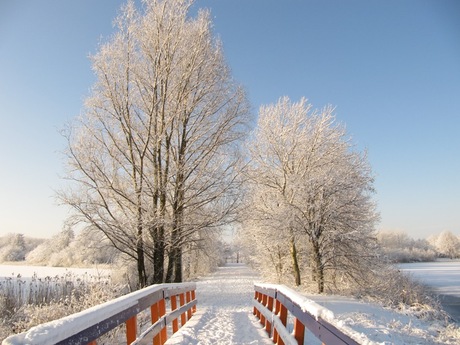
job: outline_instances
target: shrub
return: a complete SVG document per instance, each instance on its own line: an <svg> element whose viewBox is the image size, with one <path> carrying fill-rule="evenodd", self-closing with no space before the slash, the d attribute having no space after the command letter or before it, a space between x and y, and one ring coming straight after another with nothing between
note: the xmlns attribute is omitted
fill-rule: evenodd
<svg viewBox="0 0 460 345"><path fill-rule="evenodd" d="M51 321L83 310L115 298L127 292L125 286L113 283L110 277L93 276L89 275L79 276L69 272L60 276L40 278L36 276L26 280L19 276L7 278L0 282L0 341L12 334L23 332L39 324Z"/></svg>

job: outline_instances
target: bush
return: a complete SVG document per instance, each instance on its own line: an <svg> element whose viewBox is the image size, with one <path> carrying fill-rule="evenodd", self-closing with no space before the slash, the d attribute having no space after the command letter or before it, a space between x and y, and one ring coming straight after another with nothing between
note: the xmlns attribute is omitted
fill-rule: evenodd
<svg viewBox="0 0 460 345"><path fill-rule="evenodd" d="M19 276L8 278L0 282L0 341L12 334L23 332L39 324L51 321L89 308L120 296L127 292L126 287L119 284L114 284L109 277L102 277L87 275L81 277L69 272L61 276L39 278L35 276L27 280Z"/></svg>
<svg viewBox="0 0 460 345"><path fill-rule="evenodd" d="M437 255L436 251L430 243L426 240L415 240L411 238L404 232L386 231L382 231L377 234L377 239L383 253L389 261L394 263L417 262L435 261Z"/></svg>

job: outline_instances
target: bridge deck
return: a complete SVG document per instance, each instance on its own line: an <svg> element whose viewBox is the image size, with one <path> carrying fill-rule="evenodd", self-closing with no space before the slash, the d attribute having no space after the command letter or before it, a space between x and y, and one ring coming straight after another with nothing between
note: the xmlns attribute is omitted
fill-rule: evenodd
<svg viewBox="0 0 460 345"><path fill-rule="evenodd" d="M250 269L244 265L236 264L230 264L220 268L214 274L197 282L197 290L198 308L197 312L187 324L178 333L168 340L166 344L198 344L202 345L209 344L273 344L252 313L252 302L254 294L254 281L258 281L258 276Z"/></svg>

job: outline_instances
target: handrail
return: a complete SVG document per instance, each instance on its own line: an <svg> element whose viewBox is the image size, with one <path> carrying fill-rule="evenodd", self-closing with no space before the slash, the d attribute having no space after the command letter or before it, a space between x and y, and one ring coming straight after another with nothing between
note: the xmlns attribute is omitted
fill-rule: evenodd
<svg viewBox="0 0 460 345"><path fill-rule="evenodd" d="M182 327L196 310L197 301L195 297L196 283L181 283L179 284L162 284L150 286L75 314L31 328L29 331L11 336L3 341L1 345L15 345L32 344L36 345L55 344L83 344L96 345L97 339L124 322L126 326L126 344L145 344L148 338L148 344L161 345L165 343L168 335L166 326L172 323L172 332L176 333L179 328L179 319ZM151 322L153 324L137 336L137 315L150 307ZM166 312L168 303L170 311Z"/></svg>
<svg viewBox="0 0 460 345"><path fill-rule="evenodd" d="M338 345L359 345L359 343L326 320L332 318L332 312L318 305L312 301L307 301L305 297L290 289L282 285L262 284L254 284L255 293L253 314L258 318L272 340L276 344L293 344L297 345L304 344L305 338L305 329L309 330L315 337L321 341L323 345L329 344ZM287 327L288 321L288 313L293 317L293 333L289 332Z"/></svg>

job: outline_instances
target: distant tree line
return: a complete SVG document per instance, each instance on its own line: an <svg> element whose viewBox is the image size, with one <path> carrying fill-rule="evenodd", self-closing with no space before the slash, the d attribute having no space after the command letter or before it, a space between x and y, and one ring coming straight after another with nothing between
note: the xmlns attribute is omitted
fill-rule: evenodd
<svg viewBox="0 0 460 345"><path fill-rule="evenodd" d="M85 231L81 231L77 236L71 228L66 228L48 239L44 239L30 238L21 234L10 234L4 237L0 238L0 262L17 261L22 261L27 264L36 265L54 266L58 267L87 266L97 264L111 264L116 261L118 253L107 241L96 234L89 234Z"/></svg>
<svg viewBox="0 0 460 345"><path fill-rule="evenodd" d="M460 258L460 238L449 231L444 231L436 235L432 235L426 239L412 239L407 233L395 231L382 231L377 234L377 237L383 256L391 262L398 263L413 262L432 261L438 258L446 258L455 259Z"/></svg>

